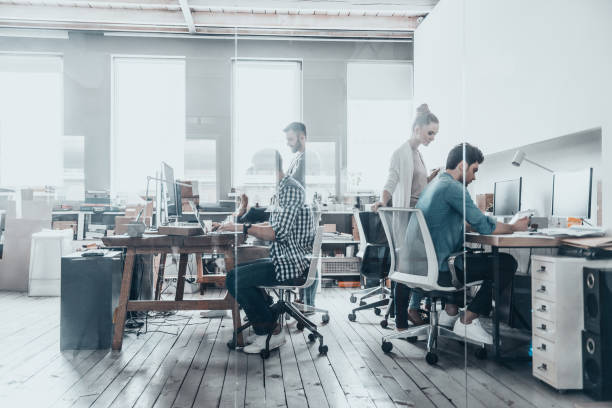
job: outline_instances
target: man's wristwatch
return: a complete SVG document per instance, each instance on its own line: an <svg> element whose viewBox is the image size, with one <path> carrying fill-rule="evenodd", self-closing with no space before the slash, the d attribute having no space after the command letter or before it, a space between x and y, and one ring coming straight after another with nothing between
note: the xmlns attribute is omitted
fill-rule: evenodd
<svg viewBox="0 0 612 408"><path fill-rule="evenodd" d="M250 223L244 223L243 226L243 234L247 235L246 234L248 233L248 229L253 225Z"/></svg>

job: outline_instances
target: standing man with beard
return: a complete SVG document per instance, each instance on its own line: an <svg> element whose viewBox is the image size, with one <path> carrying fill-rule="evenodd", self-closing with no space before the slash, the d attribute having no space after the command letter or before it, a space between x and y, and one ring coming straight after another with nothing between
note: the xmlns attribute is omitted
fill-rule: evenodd
<svg viewBox="0 0 612 408"><path fill-rule="evenodd" d="M305 160L306 128L304 124L300 122L291 122L284 130L286 136L287 144L291 151L296 154L287 171L287 175L292 177L306 189L305 176Z"/></svg>
<svg viewBox="0 0 612 408"><path fill-rule="evenodd" d="M287 144L291 151L296 155L287 169L287 175L290 176L306 189L305 174L305 155L307 131L305 125L300 122L293 122L284 128ZM300 301L309 306L314 306L316 292L319 280L317 279L310 287L300 290ZM310 314L314 312L305 312L305 314Z"/></svg>

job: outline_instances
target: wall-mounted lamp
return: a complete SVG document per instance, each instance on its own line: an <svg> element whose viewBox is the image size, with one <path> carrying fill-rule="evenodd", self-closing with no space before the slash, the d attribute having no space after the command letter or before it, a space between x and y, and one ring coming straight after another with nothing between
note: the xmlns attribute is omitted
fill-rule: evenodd
<svg viewBox="0 0 612 408"><path fill-rule="evenodd" d="M526 158L526 153L520 150L517 150L512 160L512 165L519 167L523 161L526 161L543 169L546 170L551 173L554 173L554 171L535 162Z"/></svg>

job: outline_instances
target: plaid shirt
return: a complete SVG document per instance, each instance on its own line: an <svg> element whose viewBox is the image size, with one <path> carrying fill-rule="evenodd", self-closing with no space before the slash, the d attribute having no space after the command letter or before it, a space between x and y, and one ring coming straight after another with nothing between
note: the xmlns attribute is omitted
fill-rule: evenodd
<svg viewBox="0 0 612 408"><path fill-rule="evenodd" d="M311 254L314 241L314 222L311 209L305 202L305 192L303 187L290 176L286 176L279 182L278 201L271 214L269 222L275 233L275 239L269 252L274 264L277 280L281 282L290 279L304 277L305 273L309 267L310 261L307 257Z"/></svg>

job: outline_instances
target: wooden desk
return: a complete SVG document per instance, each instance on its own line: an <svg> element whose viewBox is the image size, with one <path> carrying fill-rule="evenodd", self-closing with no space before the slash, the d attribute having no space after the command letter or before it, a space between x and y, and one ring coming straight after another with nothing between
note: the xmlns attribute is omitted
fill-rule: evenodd
<svg viewBox="0 0 612 408"><path fill-rule="evenodd" d="M188 236L146 235L140 238L132 238L124 236L115 236L103 238L103 243L108 247L126 247L126 254L119 303L114 315L115 325L112 346L113 350L121 350L126 316L127 311L157 311L180 310L232 310L234 329L240 328L241 322L239 307L229 292L222 298L191 300L183 300L185 279L189 253L199 254L206 253L217 252L225 255L226 270L231 270L234 266L234 255L235 249L244 242L244 234L238 234L216 234L196 236ZM146 301L138 300L132 301L127 300L130 292L135 254L161 254L155 300ZM175 301L160 301L160 292L166 255L169 253L180 253L179 266ZM209 279L199 276L197 281L221 284L225 283L225 275L211 275ZM236 339L238 346L243 344L242 335L238 334ZM198 268L198 276L202 271L200 260Z"/></svg>
<svg viewBox="0 0 612 408"><path fill-rule="evenodd" d="M499 261L499 248L558 248L561 244L561 239L556 237L550 237L538 235L509 234L505 235L482 235L475 233L466 233L466 242L491 246L493 257L493 301L494 305L493 310L493 351L495 359L499 361L503 359L501 355L499 324L500 317L499 315L498 300L501 296Z"/></svg>

